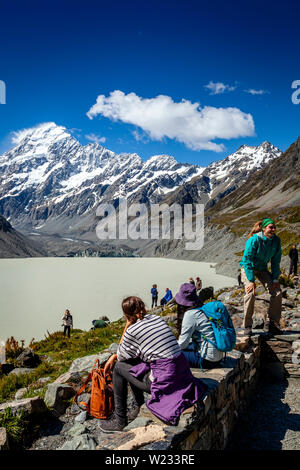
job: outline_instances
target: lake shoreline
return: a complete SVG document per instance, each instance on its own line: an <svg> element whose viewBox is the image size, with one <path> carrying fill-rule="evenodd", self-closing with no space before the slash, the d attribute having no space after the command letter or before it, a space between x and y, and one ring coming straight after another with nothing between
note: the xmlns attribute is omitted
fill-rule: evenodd
<svg viewBox="0 0 300 470"><path fill-rule="evenodd" d="M170 288L174 296L178 291L181 284L188 281L189 277L199 276L203 282L203 287L213 286L214 290L235 285L236 279L216 274L212 263L193 261L175 260L167 258L151 258L63 257L0 259L0 274L1 288L0 305L1 339L5 340L12 335L19 341L24 338L26 345L33 338L37 340L42 339L47 332L61 331L61 318L65 309L69 308L73 316L74 328L89 330L92 326L92 320L105 314L112 322L122 317L121 303L124 298L130 295L137 295L144 300L147 308L151 308L151 298L150 289L155 282L158 286L159 300L163 297L166 287Z"/></svg>

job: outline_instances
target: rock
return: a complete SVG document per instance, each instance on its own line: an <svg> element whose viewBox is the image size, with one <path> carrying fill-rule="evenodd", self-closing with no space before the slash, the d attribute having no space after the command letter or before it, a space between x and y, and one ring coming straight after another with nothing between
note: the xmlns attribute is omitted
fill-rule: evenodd
<svg viewBox="0 0 300 470"><path fill-rule="evenodd" d="M45 378L40 378L35 382L38 384L44 385L45 384L51 381L52 380L51 377L43 377Z"/></svg>
<svg viewBox="0 0 300 470"><path fill-rule="evenodd" d="M68 404L66 404L64 400L68 399L76 394L75 390L70 386L66 384L60 384L52 383L48 385L47 390L45 396L45 402L49 408L51 408L55 416L59 416L65 413L66 407L67 409Z"/></svg>
<svg viewBox="0 0 300 470"><path fill-rule="evenodd" d="M81 382L81 375L77 372L66 372L57 378L53 383L58 383L62 384L69 383L74 383L76 384Z"/></svg>
<svg viewBox="0 0 300 470"><path fill-rule="evenodd" d="M87 419L87 411L83 411L79 413L80 414L76 416L74 421L77 423L84 423Z"/></svg>
<svg viewBox="0 0 300 470"><path fill-rule="evenodd" d="M217 296L219 297L216 299L222 302L228 301L230 298L232 294L231 290L230 292L224 292Z"/></svg>
<svg viewBox="0 0 300 470"><path fill-rule="evenodd" d="M1 427L0 430L0 450L9 450L9 444L7 432L5 428L3 427Z"/></svg>
<svg viewBox="0 0 300 470"><path fill-rule="evenodd" d="M22 399L27 392L29 390L26 388L20 388L15 394L15 400L17 400Z"/></svg>
<svg viewBox="0 0 300 470"><path fill-rule="evenodd" d="M40 415L48 412L47 408L43 399L37 396L37 397L30 398L12 401L13 402L7 402L0 404L0 413L5 411L6 408L11 408L13 415L19 414L22 410L30 415Z"/></svg>
<svg viewBox="0 0 300 470"><path fill-rule="evenodd" d="M90 372L93 367L95 363L96 359L99 359L101 367L102 366L103 366L109 358L111 355L111 353L104 353L102 354L98 353L100 354L90 355L75 359L72 363L69 369L69 372L80 372L78 373L86 372Z"/></svg>
<svg viewBox="0 0 300 470"><path fill-rule="evenodd" d="M40 357L36 354L34 352L31 348L26 348L18 357L16 360L16 365L19 367L24 367L33 368L35 367L41 363Z"/></svg>
<svg viewBox="0 0 300 470"><path fill-rule="evenodd" d="M142 427L136 428L131 431L134 435L132 439L125 443L117 447L116 450L133 450L137 449L142 446L149 444L156 441L162 440L167 436L162 426L157 425L153 424L146 427Z"/></svg>
<svg viewBox="0 0 300 470"><path fill-rule="evenodd" d="M112 343L109 347L109 351L112 355L113 354L117 353L118 345L117 343Z"/></svg>
<svg viewBox="0 0 300 470"><path fill-rule="evenodd" d="M76 437L81 435L85 433L87 430L86 426L79 422L76 422L66 433L72 437Z"/></svg>
<svg viewBox="0 0 300 470"><path fill-rule="evenodd" d="M8 375L16 375L20 376L18 375L28 374L33 372L33 369L31 368L16 368L12 370Z"/></svg>
<svg viewBox="0 0 300 470"><path fill-rule="evenodd" d="M294 351L292 355L292 363L295 364L300 364L300 349L299 349L295 351Z"/></svg>
<svg viewBox="0 0 300 470"><path fill-rule="evenodd" d="M62 446L57 450L95 450L96 448L96 443L94 439L87 434L83 434L81 435L76 437L70 441L67 442Z"/></svg>
<svg viewBox="0 0 300 470"><path fill-rule="evenodd" d="M264 325L265 320L265 316L261 314L255 314L254 316L253 314L253 319L252 328L255 329L262 329Z"/></svg>
<svg viewBox="0 0 300 470"><path fill-rule="evenodd" d="M137 418L127 425L124 429L124 431L132 430L132 429L136 428L145 427L152 423L153 425L153 421L149 418L141 417L137 417Z"/></svg>
<svg viewBox="0 0 300 470"><path fill-rule="evenodd" d="M293 342L292 345L292 349L295 350L300 349L300 340L297 340Z"/></svg>

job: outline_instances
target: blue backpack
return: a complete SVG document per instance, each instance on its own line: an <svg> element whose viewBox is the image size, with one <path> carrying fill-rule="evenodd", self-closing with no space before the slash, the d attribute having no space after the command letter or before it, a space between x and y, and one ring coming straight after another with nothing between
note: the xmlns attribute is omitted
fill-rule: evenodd
<svg viewBox="0 0 300 470"><path fill-rule="evenodd" d="M227 352L232 350L235 346L236 342L236 333L230 316L228 311L221 301L212 301L202 306L199 310L203 312L211 323L214 333L215 339L215 343L202 335L204 339L212 344L219 350L223 352Z"/></svg>

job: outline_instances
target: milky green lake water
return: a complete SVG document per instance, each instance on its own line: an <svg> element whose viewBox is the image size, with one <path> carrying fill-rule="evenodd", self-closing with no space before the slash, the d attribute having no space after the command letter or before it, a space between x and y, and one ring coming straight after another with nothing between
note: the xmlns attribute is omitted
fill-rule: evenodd
<svg viewBox="0 0 300 470"><path fill-rule="evenodd" d="M121 303L124 298L130 295L137 295L143 299L147 308L151 308L151 298L150 289L155 282L158 286L159 298L163 297L166 287L170 288L174 296L177 293L181 284L188 281L189 277L199 276L203 282L203 287L212 286L216 289L236 284L236 279L216 274L210 263L153 258L28 258L24 259L0 259L0 341L12 336L19 340L24 339L27 345L32 338L43 339L46 332L61 331L61 318L66 308L69 308L73 316L74 328L90 330L92 320L106 314L112 322L122 317Z"/></svg>

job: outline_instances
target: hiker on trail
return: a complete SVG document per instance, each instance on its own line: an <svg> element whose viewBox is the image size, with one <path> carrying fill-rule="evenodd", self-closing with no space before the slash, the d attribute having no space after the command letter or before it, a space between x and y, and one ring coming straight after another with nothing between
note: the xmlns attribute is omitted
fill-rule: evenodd
<svg viewBox="0 0 300 470"><path fill-rule="evenodd" d="M180 326L180 332L178 342L183 352L191 367L199 367L209 369L220 366L220 363L223 358L224 353L218 350L215 345L203 339L203 335L210 340L215 343L215 336L211 323L203 312L199 309L199 300L196 292L196 288L188 283L184 283L180 288L179 292L174 296L177 303L181 321Z"/></svg>
<svg viewBox="0 0 300 470"><path fill-rule="evenodd" d="M126 425L137 417L141 406L144 402L144 392L151 393L151 397L146 404L147 408L161 420L172 425L176 425L182 412L204 397L207 387L201 380L193 377L188 363L180 349L177 341L170 328L161 317L151 314L147 314L144 302L138 297L132 296L123 300L122 308L126 321L126 325L116 354L112 355L105 365L104 372L109 371L113 366L113 384L115 411L111 418L102 422L99 429L104 432L121 432ZM127 404L128 382L133 393L134 401L127 413Z"/></svg>
<svg viewBox="0 0 300 470"><path fill-rule="evenodd" d="M196 277L195 288L196 286L196 291L197 295L199 295L202 288L202 280L198 277Z"/></svg>
<svg viewBox="0 0 300 470"><path fill-rule="evenodd" d="M239 273L238 275L238 279L237 277L239 288L242 284L241 277L241 273Z"/></svg>
<svg viewBox="0 0 300 470"><path fill-rule="evenodd" d="M154 283L151 289L152 301L152 303L151 308L155 307L153 306L157 307L158 293L157 289L157 285L155 284Z"/></svg>
<svg viewBox="0 0 300 470"><path fill-rule="evenodd" d="M293 271L294 271L294 275L297 275L297 271L298 255L298 251L295 243L291 249L290 248L289 254L290 262L289 275L290 277Z"/></svg>
<svg viewBox="0 0 300 470"><path fill-rule="evenodd" d="M73 330L73 320L72 315L71 315L69 310L67 308L62 318L64 329L63 334L66 335L66 333L68 334L68 338L70 338L70 332L71 326Z"/></svg>
<svg viewBox="0 0 300 470"><path fill-rule="evenodd" d="M168 303L173 297L171 290L168 288L166 288L166 292L165 296L161 299L160 304L162 306Z"/></svg>
<svg viewBox="0 0 300 470"><path fill-rule="evenodd" d="M241 279L245 286L244 307L244 334L251 337L252 331L252 317L254 312L255 292L255 276L267 288L270 294L270 300L268 312L268 319L265 323L264 330L272 334L281 334L280 323L282 304L282 297L281 288L278 279L280 274L281 246L280 238L274 234L276 229L273 219L265 218L261 221L258 221L254 226L247 240L242 260L240 263L241 267ZM268 271L267 265L271 260L271 272Z"/></svg>
<svg viewBox="0 0 300 470"><path fill-rule="evenodd" d="M193 278L191 276L189 279L189 283L193 284L194 286L195 284L195 282Z"/></svg>

